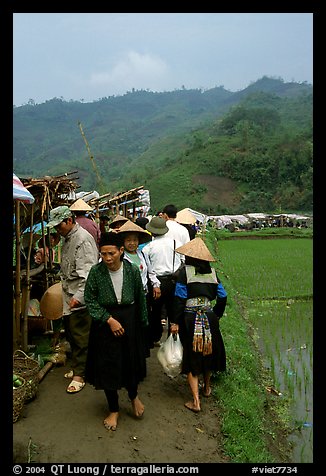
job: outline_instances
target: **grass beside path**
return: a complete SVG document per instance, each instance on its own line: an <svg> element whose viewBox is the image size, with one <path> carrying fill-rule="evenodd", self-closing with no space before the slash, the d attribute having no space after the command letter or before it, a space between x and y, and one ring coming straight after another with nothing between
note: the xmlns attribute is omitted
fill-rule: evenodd
<svg viewBox="0 0 326 476"><path fill-rule="evenodd" d="M245 311L229 281L223 280L223 274L218 270L221 279L228 291L228 302L225 313L220 322L220 326L226 349L227 363L227 371L214 376L213 381L213 395L216 399L221 411L222 418L221 427L224 439L224 450L233 463L261 463L290 462L290 447L286 437L288 430L286 420L280 417L281 414L287 415L286 401L280 400L266 391L266 378L259 353L252 338L252 329L246 317ZM216 254L214 233L207 233L204 240L212 253Z"/></svg>

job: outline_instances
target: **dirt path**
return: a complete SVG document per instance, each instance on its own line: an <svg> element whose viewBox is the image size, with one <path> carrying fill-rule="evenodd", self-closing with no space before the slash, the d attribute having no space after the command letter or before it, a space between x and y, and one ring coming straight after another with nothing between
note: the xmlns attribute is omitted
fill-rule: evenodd
<svg viewBox="0 0 326 476"><path fill-rule="evenodd" d="M145 405L145 414L143 420L136 420L131 413L131 406L124 388L119 392L121 409L117 432L108 432L102 423L108 412L104 391L97 391L89 385L76 395L68 395L65 390L68 381L63 377L70 365L53 367L40 383L38 393L34 400L25 404L21 417L13 426L13 443L14 463L28 463L28 447L30 441L34 448L30 462L41 463L205 463L228 462L222 451L219 422L219 411L213 397L202 399L202 412L197 415L184 408L184 402L190 399L190 392L184 375L171 379L165 375L156 357L157 347L151 351L151 356L147 361L148 366L147 379L139 386L139 396Z"/></svg>

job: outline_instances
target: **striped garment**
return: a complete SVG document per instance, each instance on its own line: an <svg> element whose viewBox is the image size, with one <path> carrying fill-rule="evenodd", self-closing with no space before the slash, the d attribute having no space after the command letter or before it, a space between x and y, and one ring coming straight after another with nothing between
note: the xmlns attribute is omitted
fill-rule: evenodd
<svg viewBox="0 0 326 476"><path fill-rule="evenodd" d="M14 200L19 200L25 203L32 204L35 200L33 196L24 186L19 178L13 173L13 196Z"/></svg>

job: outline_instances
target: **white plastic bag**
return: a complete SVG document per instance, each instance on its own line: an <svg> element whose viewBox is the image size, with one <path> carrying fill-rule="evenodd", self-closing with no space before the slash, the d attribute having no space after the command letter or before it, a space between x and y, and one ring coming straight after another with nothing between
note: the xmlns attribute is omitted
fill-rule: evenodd
<svg viewBox="0 0 326 476"><path fill-rule="evenodd" d="M171 378L173 378L180 374L181 368L183 349L180 339L179 334L170 334L164 343L159 348L157 353L157 357L162 366L165 373Z"/></svg>

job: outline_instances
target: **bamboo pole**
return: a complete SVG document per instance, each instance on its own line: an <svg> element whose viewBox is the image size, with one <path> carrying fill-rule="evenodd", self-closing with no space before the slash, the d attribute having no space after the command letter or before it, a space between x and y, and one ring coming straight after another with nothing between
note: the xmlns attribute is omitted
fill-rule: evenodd
<svg viewBox="0 0 326 476"><path fill-rule="evenodd" d="M60 241L57 246L57 262L60 263L61 263L61 246L62 246L61 242L61 238L60 237Z"/></svg>
<svg viewBox="0 0 326 476"><path fill-rule="evenodd" d="M14 349L19 348L21 341L20 322L21 300L20 272L21 261L20 258L20 203L17 199L15 202L15 235L16 241L16 264L15 287L15 309L14 330L15 328L14 337Z"/></svg>
<svg viewBox="0 0 326 476"><path fill-rule="evenodd" d="M53 364L52 362L47 362L43 367L38 373L38 381L40 382L44 377L48 371L52 368Z"/></svg>
<svg viewBox="0 0 326 476"><path fill-rule="evenodd" d="M26 299L24 308L23 321L22 347L26 353L28 349L28 313L30 297L31 282L30 271L30 261L31 253L33 242L33 222L34 208L34 204L31 205L30 226L30 231L28 251L26 266Z"/></svg>
<svg viewBox="0 0 326 476"><path fill-rule="evenodd" d="M49 283L53 284L54 280L53 274L52 273L49 280L49 271L51 272L53 269L53 259L50 233L50 229L51 228L47 227L47 233L49 248L48 246L49 252L49 267L48 269L47 262L47 257L46 248L44 248L45 254L45 269L46 291L50 285ZM42 234L45 234L44 227L44 215L42 212L41 216L41 220ZM46 209L47 217L49 220L50 212L49 205L49 201L47 199ZM53 330L53 324L51 320L50 322L50 328L52 332Z"/></svg>
<svg viewBox="0 0 326 476"><path fill-rule="evenodd" d="M206 238L206 231L208 219L207 216L205 216L202 228L202 238L204 242Z"/></svg>
<svg viewBox="0 0 326 476"><path fill-rule="evenodd" d="M41 217L41 226L43 241L44 251L44 255L45 275L45 289L47 290L49 286L48 271L48 259L46 251L46 243L44 225L44 215L42 210ZM49 252L49 257L51 253L50 244L50 229L48 229L48 238L49 248L48 246ZM49 216L49 207L47 202L47 216ZM52 270L52 263L50 260L50 266Z"/></svg>
<svg viewBox="0 0 326 476"><path fill-rule="evenodd" d="M95 218L95 222L98 224L100 224L100 219L99 206L99 202L97 201L96 207Z"/></svg>

